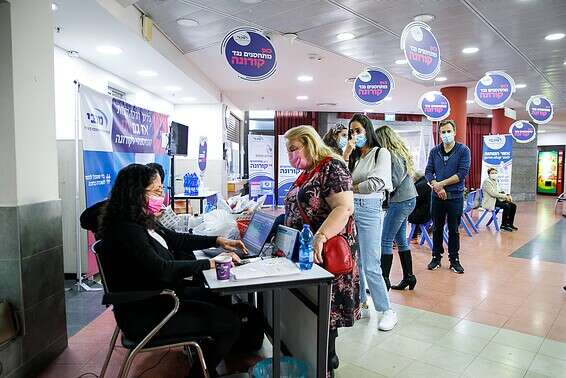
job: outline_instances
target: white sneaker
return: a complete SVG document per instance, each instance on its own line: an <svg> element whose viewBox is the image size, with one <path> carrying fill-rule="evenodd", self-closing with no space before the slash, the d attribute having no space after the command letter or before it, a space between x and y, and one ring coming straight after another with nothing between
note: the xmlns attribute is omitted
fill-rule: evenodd
<svg viewBox="0 0 566 378"><path fill-rule="evenodd" d="M362 303L360 307L361 309L361 319L370 318L370 311L369 307L367 303Z"/></svg>
<svg viewBox="0 0 566 378"><path fill-rule="evenodd" d="M396 312L390 309L391 310L384 311L382 316L380 320L379 319L378 329L382 331L388 331L393 329L396 325L398 321L398 318Z"/></svg>

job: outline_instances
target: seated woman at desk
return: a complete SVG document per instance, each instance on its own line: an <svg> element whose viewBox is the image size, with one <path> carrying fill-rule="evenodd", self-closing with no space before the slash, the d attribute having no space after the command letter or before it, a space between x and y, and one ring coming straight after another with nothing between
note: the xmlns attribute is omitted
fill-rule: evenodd
<svg viewBox="0 0 566 378"><path fill-rule="evenodd" d="M311 126L300 126L288 130L285 135L290 165L303 171L291 187L285 199L286 226L301 230L307 216L313 233L314 263L323 264L322 250L325 242L339 233L344 235L352 249L352 256L355 262L356 253L353 247L355 240L355 228L348 232L348 224L353 222L353 201L352 178L343 160L323 143L322 139ZM328 365L331 376L339 364L335 349L335 341L338 335L338 328L354 326L355 314L359 314L359 279L357 267L354 265L353 273L336 276L332 284L332 290L328 355Z"/></svg>
<svg viewBox="0 0 566 378"><path fill-rule="evenodd" d="M237 248L246 251L242 242L223 238L182 234L166 229L158 224L156 220L164 200L162 184L156 170L140 164L131 164L119 172L107 203L103 208L99 232L104 244L105 277L113 292L174 289L181 300L180 309L159 332L163 336L172 335L209 336L214 339L213 345L203 345L206 362L212 371L229 351L239 334L240 320L227 306L223 306L218 298L202 287L188 287L185 278L195 276L204 270L216 268L213 260L194 260L193 250L219 246L233 251ZM122 331L131 339L140 340L171 310L171 301L168 297L159 299L114 306L115 318ZM195 364L190 376L199 376L200 364ZM239 259L233 254L234 261Z"/></svg>

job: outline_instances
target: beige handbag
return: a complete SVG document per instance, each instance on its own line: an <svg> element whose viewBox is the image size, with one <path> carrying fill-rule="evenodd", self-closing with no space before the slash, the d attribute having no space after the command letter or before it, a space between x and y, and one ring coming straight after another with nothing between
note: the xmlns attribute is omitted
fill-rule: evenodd
<svg viewBox="0 0 566 378"><path fill-rule="evenodd" d="M19 323L16 315L13 310L11 304L5 300L0 299L0 348L7 345L11 341L16 338L19 332Z"/></svg>

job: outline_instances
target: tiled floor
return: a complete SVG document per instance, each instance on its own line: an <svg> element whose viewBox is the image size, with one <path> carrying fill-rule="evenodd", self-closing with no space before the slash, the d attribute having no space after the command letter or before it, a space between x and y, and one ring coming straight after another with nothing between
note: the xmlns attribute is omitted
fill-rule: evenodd
<svg viewBox="0 0 566 378"><path fill-rule="evenodd" d="M472 237L462 236L461 260L466 270L465 275L455 275L444 266L433 273L425 269L431 254L427 247L413 246L415 272L419 281L414 291L391 292L391 298L400 318L400 323L394 330L386 333L377 331L377 316L359 321L353 328L341 330L337 343L341 364L336 377L482 377L566 377L566 293L561 289L566 282L566 265L547 261L540 257L545 252L544 235L553 234L553 247L558 237L565 244L566 234L552 229L562 218L553 213L553 200L540 197L537 203L520 203L516 223L521 229L517 233L498 233L482 228L479 235ZM86 372L99 373L114 324L112 313L107 311L70 339L70 347L44 372L43 377L76 377ZM188 372L183 356L178 349L167 353L161 352L139 356L129 376L135 377L151 366L157 365L142 377L182 377ZM114 377L125 351L119 348L110 365L110 375ZM537 253L517 258L510 256L523 246ZM396 282L402 277L396 258L391 281ZM524 246L542 234L537 242ZM562 248L562 255L566 255L566 249Z"/></svg>
<svg viewBox="0 0 566 378"><path fill-rule="evenodd" d="M101 305L103 293L102 291L92 291L88 292L84 291L78 291L74 280L65 280L65 287L66 289L65 296L67 331L68 336L71 337L98 317L105 309L105 307Z"/></svg>

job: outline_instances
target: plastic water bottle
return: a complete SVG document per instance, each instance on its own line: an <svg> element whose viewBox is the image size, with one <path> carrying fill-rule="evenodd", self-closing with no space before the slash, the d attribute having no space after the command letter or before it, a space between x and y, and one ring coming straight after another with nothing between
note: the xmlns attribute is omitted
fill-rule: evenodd
<svg viewBox="0 0 566 378"><path fill-rule="evenodd" d="M191 187L190 177L189 173L186 173L184 176L184 183L183 181L184 187L184 194L186 195L190 195Z"/></svg>
<svg viewBox="0 0 566 378"><path fill-rule="evenodd" d="M298 263L300 270L311 270L313 263L313 248L312 243L314 237L309 225L304 225L302 230L300 234L300 240L299 261Z"/></svg>

